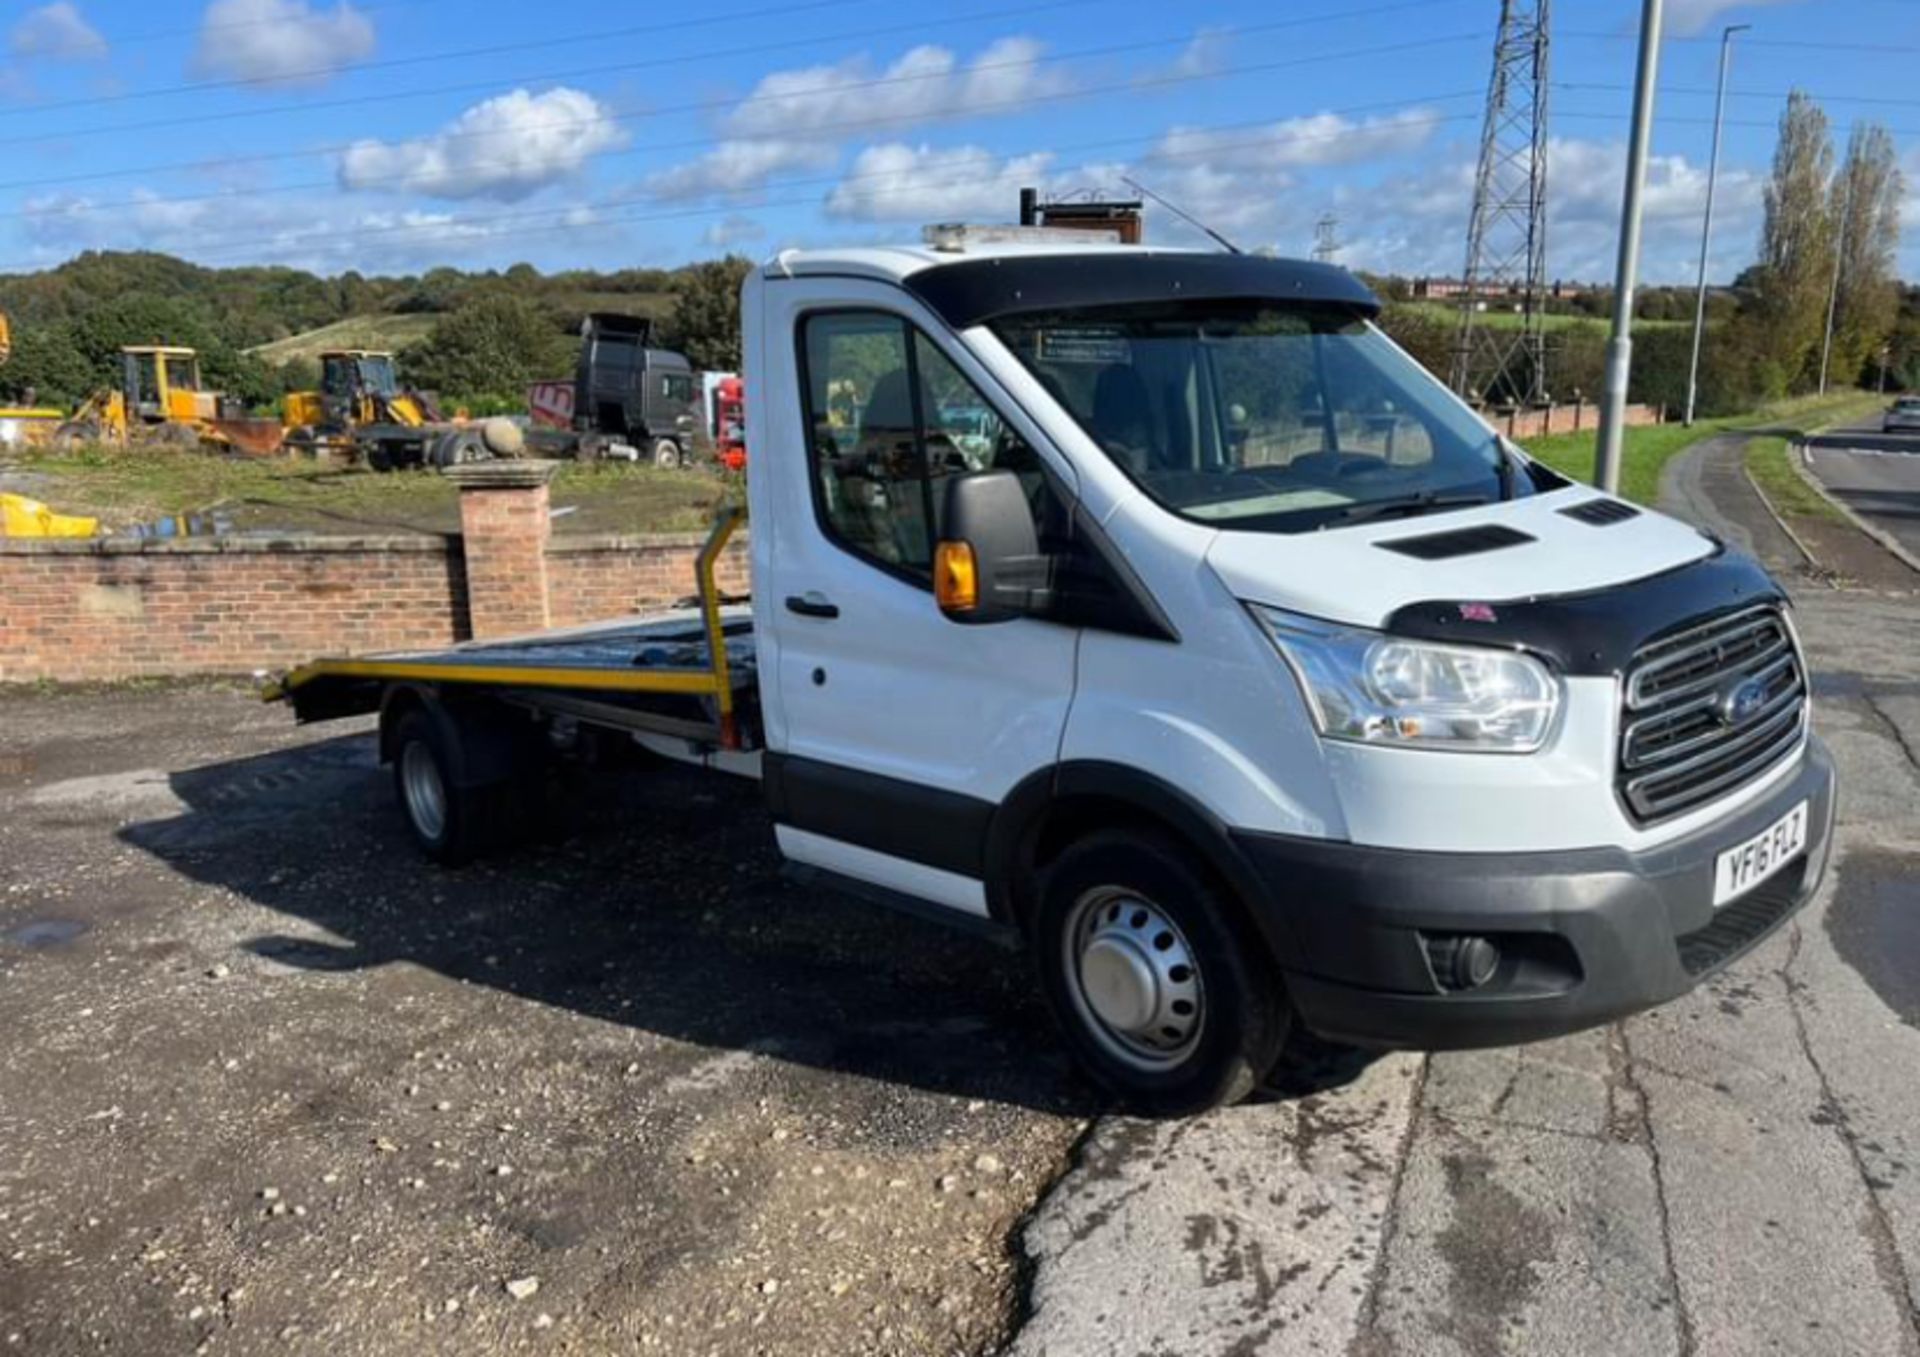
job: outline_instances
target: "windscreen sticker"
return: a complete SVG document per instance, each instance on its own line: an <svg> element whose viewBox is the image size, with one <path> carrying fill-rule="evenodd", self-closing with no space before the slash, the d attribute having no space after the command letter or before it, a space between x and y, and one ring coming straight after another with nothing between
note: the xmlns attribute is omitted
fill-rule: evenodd
<svg viewBox="0 0 1920 1357"><path fill-rule="evenodd" d="M1037 335L1037 359L1048 363L1102 366L1131 364L1131 347L1123 332L1110 328L1076 327L1042 330Z"/></svg>

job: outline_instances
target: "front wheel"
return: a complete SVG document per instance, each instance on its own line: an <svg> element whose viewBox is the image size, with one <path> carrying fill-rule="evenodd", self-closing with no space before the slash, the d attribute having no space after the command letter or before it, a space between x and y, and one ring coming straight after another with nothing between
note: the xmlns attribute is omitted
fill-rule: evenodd
<svg viewBox="0 0 1920 1357"><path fill-rule="evenodd" d="M1108 831L1090 836L1064 851L1046 875L1035 920L1034 939L1043 989L1077 1057L1094 1079L1138 1112L1160 1116L1188 1115L1241 1100L1279 1061L1292 1016L1277 975L1237 909L1179 845L1159 836Z"/></svg>
<svg viewBox="0 0 1920 1357"><path fill-rule="evenodd" d="M653 449L655 466L665 469L671 469L681 467L683 460L680 446L674 439L662 437L656 440Z"/></svg>

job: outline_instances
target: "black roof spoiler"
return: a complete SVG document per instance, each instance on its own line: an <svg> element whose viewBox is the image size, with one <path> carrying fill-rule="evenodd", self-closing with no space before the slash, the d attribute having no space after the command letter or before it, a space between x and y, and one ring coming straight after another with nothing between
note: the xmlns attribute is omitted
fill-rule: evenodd
<svg viewBox="0 0 1920 1357"><path fill-rule="evenodd" d="M1128 249L1060 254L1013 255L962 259L925 268L907 276L901 285L958 330L1014 314L1169 301L1254 300L1339 307L1370 317L1380 312L1381 301L1347 270L1323 263L1249 255L1168 253Z"/></svg>

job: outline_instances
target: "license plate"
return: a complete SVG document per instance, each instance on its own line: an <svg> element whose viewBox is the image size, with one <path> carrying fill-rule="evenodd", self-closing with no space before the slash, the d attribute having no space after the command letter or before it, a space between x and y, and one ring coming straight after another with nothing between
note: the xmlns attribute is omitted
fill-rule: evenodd
<svg viewBox="0 0 1920 1357"><path fill-rule="evenodd" d="M1779 871L1804 850L1807 838L1808 802L1802 801L1770 826L1755 836L1719 854L1716 860L1713 904L1716 908L1751 890Z"/></svg>

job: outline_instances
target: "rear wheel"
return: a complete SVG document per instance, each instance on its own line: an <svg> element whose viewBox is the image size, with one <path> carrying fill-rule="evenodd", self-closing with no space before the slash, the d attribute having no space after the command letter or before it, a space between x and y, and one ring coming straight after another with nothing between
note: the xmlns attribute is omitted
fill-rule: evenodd
<svg viewBox="0 0 1920 1357"><path fill-rule="evenodd" d="M1067 848L1047 873L1033 929L1043 989L1080 1062L1093 1078L1138 1112L1164 1116L1186 1115L1241 1100L1278 1061L1290 1028L1290 1011L1276 974L1236 909L1178 845L1160 836L1105 831Z"/></svg>
<svg viewBox="0 0 1920 1357"><path fill-rule="evenodd" d="M513 823L509 813L512 788L509 782L465 786L457 776L458 762L452 739L423 709L405 713L395 730L392 747L395 788L403 817L415 842L427 856L444 865L455 866L468 862L503 839Z"/></svg>

